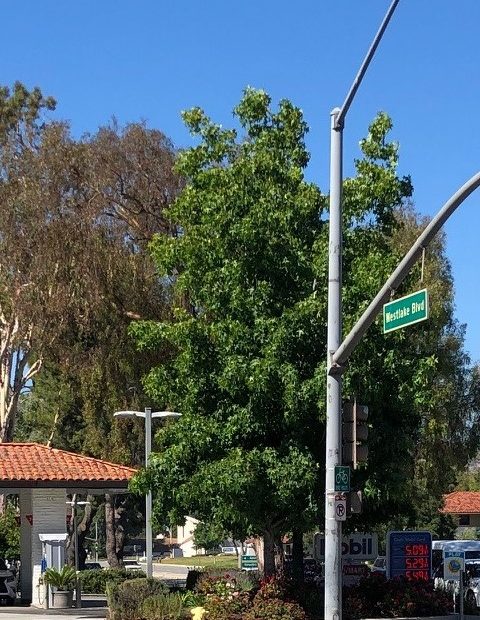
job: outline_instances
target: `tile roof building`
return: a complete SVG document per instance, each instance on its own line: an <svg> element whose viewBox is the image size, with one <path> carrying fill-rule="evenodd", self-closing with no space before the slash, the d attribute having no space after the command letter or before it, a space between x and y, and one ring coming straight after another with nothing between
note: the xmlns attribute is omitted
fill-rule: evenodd
<svg viewBox="0 0 480 620"><path fill-rule="evenodd" d="M48 487L65 488L86 487L90 489L99 488L103 489L113 487L126 488L128 482L133 476L136 470L132 468L62 450L57 449L34 443L0 443L0 488Z"/></svg>
<svg viewBox="0 0 480 620"><path fill-rule="evenodd" d="M34 443L0 443L0 493L18 495L20 514L20 550L21 560L20 585L22 600L43 606L45 598L41 596L41 567L51 548L50 558L56 557L55 563L63 563L63 549L67 535L67 495L104 494L116 494L128 492L128 483L136 472L133 468Z"/></svg>
<svg viewBox="0 0 480 620"><path fill-rule="evenodd" d="M455 515L480 515L480 492L468 491L456 491L444 496L444 506L442 511L445 513Z"/></svg>

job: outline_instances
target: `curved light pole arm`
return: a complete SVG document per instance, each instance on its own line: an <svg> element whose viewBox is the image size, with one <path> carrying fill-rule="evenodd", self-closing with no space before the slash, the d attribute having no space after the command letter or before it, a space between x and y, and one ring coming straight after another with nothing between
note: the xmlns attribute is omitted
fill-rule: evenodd
<svg viewBox="0 0 480 620"><path fill-rule="evenodd" d="M358 89L371 61L380 42L391 18L400 0L393 0L377 32L367 53L347 95L338 115L335 120L334 128L336 129L343 128L345 117L348 111Z"/></svg>
<svg viewBox="0 0 480 620"><path fill-rule="evenodd" d="M332 357L332 366L341 367L346 363L355 348L382 308L389 298L392 291L396 290L402 282L424 249L428 246L442 226L471 193L480 186L480 172L478 172L461 187L451 197L427 226L417 239L411 248L388 279Z"/></svg>

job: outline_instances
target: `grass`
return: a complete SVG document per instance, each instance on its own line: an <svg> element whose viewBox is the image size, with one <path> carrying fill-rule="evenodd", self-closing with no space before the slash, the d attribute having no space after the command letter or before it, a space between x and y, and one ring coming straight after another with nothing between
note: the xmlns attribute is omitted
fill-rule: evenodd
<svg viewBox="0 0 480 620"><path fill-rule="evenodd" d="M213 556L200 556L202 555L192 557L168 558L163 559L161 563L166 564L179 565L193 567L193 566L206 567L215 567L228 569L237 568L238 566L238 560L236 556L221 555Z"/></svg>

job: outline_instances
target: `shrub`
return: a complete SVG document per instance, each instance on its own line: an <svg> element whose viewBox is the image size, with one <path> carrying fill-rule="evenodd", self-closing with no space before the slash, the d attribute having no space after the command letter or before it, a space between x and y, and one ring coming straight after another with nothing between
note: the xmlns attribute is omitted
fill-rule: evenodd
<svg viewBox="0 0 480 620"><path fill-rule="evenodd" d="M197 583L200 576L202 574L201 571L195 570L196 569L192 569L188 571L186 582L186 589L191 591L192 590L196 589Z"/></svg>
<svg viewBox="0 0 480 620"><path fill-rule="evenodd" d="M367 617L405 617L447 615L451 610L452 604L451 597L444 592L434 590L433 583L420 580L414 581L398 578L387 581L383 575L373 574L360 581L358 585L344 589L343 601L344 615L345 620L354 620Z"/></svg>
<svg viewBox="0 0 480 620"><path fill-rule="evenodd" d="M238 570L211 569L201 573L197 581L196 590L199 594L209 595L213 594L224 597L232 594L236 592L240 592L253 593L258 586L257 580L249 573Z"/></svg>
<svg viewBox="0 0 480 620"><path fill-rule="evenodd" d="M173 594L161 594L147 597L141 606L142 617L146 620L177 620L184 617L184 604L183 599L180 593L175 593Z"/></svg>
<svg viewBox="0 0 480 620"><path fill-rule="evenodd" d="M137 578L117 583L107 582L107 586L106 590L108 606L110 611L110 620L142 620L142 615L141 603L147 598L156 595L169 594L169 588L163 582L153 579Z"/></svg>
<svg viewBox="0 0 480 620"><path fill-rule="evenodd" d="M285 578L270 577L260 581L260 588L254 598L251 608L242 616L242 620L306 620L306 614L302 607L293 598L294 594L292 581Z"/></svg>
<svg viewBox="0 0 480 620"><path fill-rule="evenodd" d="M237 570L229 570L214 569L203 572L199 577L196 588L197 593L205 597L204 606L208 613L208 620L222 620L233 617L237 617L249 607L253 593L257 586L255 579L250 574Z"/></svg>
<svg viewBox="0 0 480 620"><path fill-rule="evenodd" d="M250 609L242 615L242 620L306 620L306 613L298 603L294 602L285 601L275 598L264 598L257 595L254 600Z"/></svg>
<svg viewBox="0 0 480 620"><path fill-rule="evenodd" d="M82 591L87 594L106 594L106 582L120 583L124 581L145 577L145 573L138 571L130 571L123 569L108 569L104 570L85 570L80 573L80 576L82 584Z"/></svg>

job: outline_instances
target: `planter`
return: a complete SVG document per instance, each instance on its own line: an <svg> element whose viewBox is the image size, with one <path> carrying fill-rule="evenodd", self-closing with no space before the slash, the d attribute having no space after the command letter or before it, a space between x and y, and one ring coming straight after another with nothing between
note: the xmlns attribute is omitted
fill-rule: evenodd
<svg viewBox="0 0 480 620"><path fill-rule="evenodd" d="M73 590L68 590L64 591L60 590L56 590L53 594L53 607L58 609L63 608L71 608L73 604Z"/></svg>

